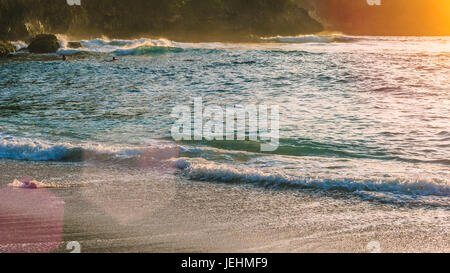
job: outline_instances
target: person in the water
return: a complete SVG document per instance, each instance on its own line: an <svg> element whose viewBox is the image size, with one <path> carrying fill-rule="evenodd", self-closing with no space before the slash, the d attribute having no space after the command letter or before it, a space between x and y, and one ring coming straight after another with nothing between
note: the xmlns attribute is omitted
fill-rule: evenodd
<svg viewBox="0 0 450 273"><path fill-rule="evenodd" d="M62 61L66 61L67 59L68 58L64 55L62 55Z"/></svg>
<svg viewBox="0 0 450 273"><path fill-rule="evenodd" d="M115 62L119 60L115 57L114 57L110 60L106 62Z"/></svg>

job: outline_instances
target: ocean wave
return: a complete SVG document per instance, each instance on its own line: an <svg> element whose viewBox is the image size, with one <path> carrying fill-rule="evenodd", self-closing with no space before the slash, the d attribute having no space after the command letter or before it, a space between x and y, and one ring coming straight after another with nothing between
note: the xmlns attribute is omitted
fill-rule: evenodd
<svg viewBox="0 0 450 273"><path fill-rule="evenodd" d="M181 143L192 145L199 147L207 147L230 151L241 151L251 153L261 153L273 155L291 156L298 157L308 156L325 157L365 159L372 159L389 160L396 159L400 161L406 161L400 158L394 158L384 150L376 147L370 147L362 145L357 146L353 144L324 143L314 141L307 139L286 139L282 138L278 140L280 145L276 151L270 152L261 152L261 143L254 141L185 141Z"/></svg>
<svg viewBox="0 0 450 273"><path fill-rule="evenodd" d="M130 55L134 56L155 55L169 53L176 53L183 52L184 50L180 48L173 47L155 46L141 46L143 47L139 47L130 49L123 49L114 51L114 54L121 56L125 56Z"/></svg>
<svg viewBox="0 0 450 273"><path fill-rule="evenodd" d="M84 144L76 145L69 143L48 143L40 141L2 137L0 141L0 158L25 161L51 161L72 162L95 161L104 162L135 163L141 161L148 155L150 150L172 152L176 151L179 156L198 158L212 158L220 160L230 159L239 161L260 156L271 156L314 157L350 159L362 159L386 161L391 160L408 163L421 163L437 165L450 165L450 161L446 159L427 160L405 157L394 156L384 150L362 146L358 147L341 144L322 143L305 140L296 140L280 139L280 147L274 152L261 152L260 143L252 141L186 141L175 143L170 139L161 139L153 144L133 147L107 144Z"/></svg>
<svg viewBox="0 0 450 273"><path fill-rule="evenodd" d="M60 48L57 53L59 55L65 55L70 56L82 54L114 54L120 56L140 56L171 53L178 53L186 51L190 51L207 50L207 51L240 49L249 50L274 50L264 44L273 42L290 44L293 43L320 43L351 42L357 39L353 37L340 35L331 35L325 36L317 35L289 36L285 37L281 36L264 38L260 38L260 43L248 44L235 44L215 42L216 43L184 43L176 42L165 39L158 39L142 38L131 40L113 39L109 39L105 37L95 39L78 41L82 47L76 48L71 48L69 43L70 39L64 35L56 35L60 43ZM12 43L17 50L27 49L27 44L22 41L13 41Z"/></svg>
<svg viewBox="0 0 450 273"><path fill-rule="evenodd" d="M59 54L72 55L83 53L102 53L115 54L121 56L134 55L138 56L156 54L162 54L170 52L180 52L184 49L175 46L171 41L164 39L159 39L157 40L144 38L133 40L112 40L105 38L101 38L89 40L84 40L80 41L81 47L76 49L69 47L68 39L64 36L59 35L58 38L62 47L58 52Z"/></svg>
<svg viewBox="0 0 450 273"><path fill-rule="evenodd" d="M352 42L357 41L357 38L349 36L339 35L303 35L299 36L279 36L273 37L261 38L261 41L266 42L289 43L325 43L348 42Z"/></svg>
<svg viewBox="0 0 450 273"><path fill-rule="evenodd" d="M206 147L230 151L237 151L270 155L275 155L299 157L311 156L316 157L358 159L370 159L386 161L395 161L409 163L422 163L429 164L450 165L450 160L443 158L431 160L427 160L422 158L416 158L411 155L404 154L400 155L393 153L385 148L370 145L347 143L333 143L319 142L308 139L291 139L281 138L279 141L279 146L277 150L272 152L261 152L261 143L254 141L183 141L181 143L198 147Z"/></svg>
<svg viewBox="0 0 450 273"><path fill-rule="evenodd" d="M448 181L405 180L396 178L386 179L380 179L376 181L351 178L325 178L293 176L271 170L270 174L253 168L240 167L216 163L201 159L193 161L190 159L178 159L175 163L176 167L181 170L189 179L201 181L220 182L228 183L255 184L266 188L283 189L317 189L331 191L340 191L357 193L364 192L384 192L414 196L427 196L450 197L450 185Z"/></svg>
<svg viewBox="0 0 450 273"><path fill-rule="evenodd" d="M354 177L341 173L324 177L309 176L300 170L291 172L287 172L271 164L263 164L259 167L250 167L252 161L265 162L264 158L271 161L278 158L271 159L261 154L206 147L181 146L165 140L155 140L155 143L140 147L132 147L117 145L84 144L76 145L66 143L50 144L42 142L14 139L2 139L0 143L0 158L27 161L85 162L103 163L165 171L171 171L180 170L182 175L191 180L255 185L271 189L313 189L353 193L367 197L390 200L417 200L416 196L436 196L442 198L448 203L450 195L450 182L444 178L400 178L393 175L378 175L374 178ZM24 187L23 183L16 181L10 186L17 187ZM36 188L47 187L52 185L34 183ZM397 194L409 196L407 198L399 197ZM388 194L396 194L395 198Z"/></svg>
<svg viewBox="0 0 450 273"><path fill-rule="evenodd" d="M28 46L28 44L23 41L11 41L10 43L14 46L16 51L19 51L27 48Z"/></svg>
<svg viewBox="0 0 450 273"><path fill-rule="evenodd" d="M36 161L58 161L62 160L77 150L78 149L69 145L62 144L58 145L48 145L41 143L34 142L28 143L12 141L6 141L4 140L0 142L0 158L9 159L19 160Z"/></svg>
<svg viewBox="0 0 450 273"><path fill-rule="evenodd" d="M48 144L43 142L23 140L0 140L0 158L25 161L45 161L68 162L99 161L97 162L119 162L128 163L138 162L141 160L147 160L152 157L159 157L154 160L162 159L166 159L172 156L176 156L178 152L178 148L167 143L144 147L127 147L95 144L81 144L77 146L68 143Z"/></svg>

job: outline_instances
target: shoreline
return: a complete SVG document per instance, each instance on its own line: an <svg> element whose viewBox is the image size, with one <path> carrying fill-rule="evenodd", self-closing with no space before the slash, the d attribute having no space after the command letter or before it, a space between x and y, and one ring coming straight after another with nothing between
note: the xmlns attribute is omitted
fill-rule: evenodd
<svg viewBox="0 0 450 273"><path fill-rule="evenodd" d="M81 187L60 187L47 190L64 201L64 226L61 243L55 252L69 252L66 248L68 242L75 241L80 243L82 252L149 252L153 253L206 252L300 252L368 252L367 245L373 241L381 242L382 252L446 252L450 248L448 211L442 209L410 208L362 201L355 197L340 198L318 191L286 191L280 190L270 191L249 186L201 182L187 180L175 174L150 175L138 170L121 170L104 167L49 163L37 163L1 160L0 169L3 174L0 184L3 189L10 178L19 176L25 172L31 175L46 174L53 181L74 180L81 183L92 182ZM14 214L3 211L2 219L14 220Z"/></svg>

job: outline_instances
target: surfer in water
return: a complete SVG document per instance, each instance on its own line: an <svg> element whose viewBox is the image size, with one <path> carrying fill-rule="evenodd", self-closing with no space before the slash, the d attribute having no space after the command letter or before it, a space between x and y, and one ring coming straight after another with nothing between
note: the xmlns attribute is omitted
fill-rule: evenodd
<svg viewBox="0 0 450 273"><path fill-rule="evenodd" d="M115 62L119 60L115 57L114 57L110 60L106 62Z"/></svg>

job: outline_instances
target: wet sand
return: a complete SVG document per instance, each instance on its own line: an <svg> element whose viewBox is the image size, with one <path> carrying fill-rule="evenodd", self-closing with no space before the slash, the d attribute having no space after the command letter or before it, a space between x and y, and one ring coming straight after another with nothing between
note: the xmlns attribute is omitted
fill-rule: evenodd
<svg viewBox="0 0 450 273"><path fill-rule="evenodd" d="M396 205L365 201L349 194L314 191L271 190L249 186L221 184L186 180L173 172L160 173L150 170L83 164L75 164L24 162L1 160L0 165L0 192L6 192L7 184L24 175L29 175L40 181L48 183L52 187L44 189L57 198L35 204L37 208L63 203L64 208L62 242L58 242L57 229L51 229L51 237L47 231L57 222L58 215L40 214L35 211L35 219L23 218L24 210L13 210L0 200L0 229L4 231L16 227L23 230L35 230L31 234L37 243L28 249L42 249L57 242L56 252L71 252L65 248L70 241L79 242L82 252L285 252L369 252L368 243L379 242L381 252L450 252L450 212L443 208L410 208ZM32 190L14 189L15 194L20 195ZM0 244L0 251L7 252L10 246ZM39 236L39 230L45 231Z"/></svg>

